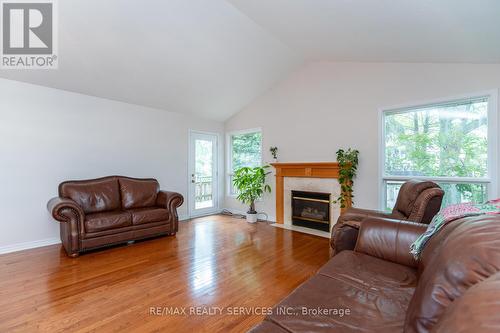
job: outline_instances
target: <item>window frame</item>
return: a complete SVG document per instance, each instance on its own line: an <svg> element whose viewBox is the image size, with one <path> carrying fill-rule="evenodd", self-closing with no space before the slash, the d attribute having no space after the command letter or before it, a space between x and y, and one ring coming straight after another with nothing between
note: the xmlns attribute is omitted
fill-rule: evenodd
<svg viewBox="0 0 500 333"><path fill-rule="evenodd" d="M444 183L451 183L486 184L487 196L489 200L496 198L498 191L498 162L497 158L498 154L497 150L499 137L498 132L498 89L491 90L464 95L437 99L388 107L379 108L379 159L378 168L379 208L385 211L387 196L385 185L388 181L405 181L411 179L429 180ZM488 119L488 153L487 157L488 161L487 177L480 178L472 177L439 177L417 176L390 176L385 174L385 160L386 156L385 145L385 118L387 114L410 112L413 109L440 105L450 103L458 103L480 98L488 98L488 109L487 113Z"/></svg>
<svg viewBox="0 0 500 333"><path fill-rule="evenodd" d="M260 161L260 165L262 165L263 157L263 153L262 149L263 145L263 141L262 128L258 127L257 128L253 128L238 130L231 131L226 133L226 177L226 195L229 197L236 197L237 195L231 191L232 187L231 178L234 174L232 168L232 157L233 153L231 137L235 135L241 135L255 133L260 133L261 135L260 148L261 152Z"/></svg>

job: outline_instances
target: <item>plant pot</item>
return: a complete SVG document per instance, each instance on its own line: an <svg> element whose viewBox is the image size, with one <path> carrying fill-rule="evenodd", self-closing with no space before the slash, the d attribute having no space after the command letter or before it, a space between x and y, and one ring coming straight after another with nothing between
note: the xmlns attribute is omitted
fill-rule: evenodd
<svg viewBox="0 0 500 333"><path fill-rule="evenodd" d="M257 213L246 213L246 221L249 223L256 223L258 219L257 218Z"/></svg>

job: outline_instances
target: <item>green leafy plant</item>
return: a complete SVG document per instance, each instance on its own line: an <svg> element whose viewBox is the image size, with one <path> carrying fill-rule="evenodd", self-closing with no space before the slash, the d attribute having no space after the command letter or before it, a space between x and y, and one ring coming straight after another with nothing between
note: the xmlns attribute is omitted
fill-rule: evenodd
<svg viewBox="0 0 500 333"><path fill-rule="evenodd" d="M354 149L350 148L346 150L340 149L336 152L337 157L337 161L339 165L339 176L338 181L341 187L341 192L339 197L334 201L335 203L339 202L341 208L345 208L348 203L352 203L353 193L353 180L356 175L358 163L358 159L359 151Z"/></svg>
<svg viewBox="0 0 500 333"><path fill-rule="evenodd" d="M278 147L270 147L270 151L274 159L277 159Z"/></svg>
<svg viewBox="0 0 500 333"><path fill-rule="evenodd" d="M233 179L233 183L238 193L237 198L242 203L249 205L249 214L255 214L255 201L262 197L265 192L271 192L271 187L267 184L265 184L265 178L270 172L266 171L269 166L261 166L257 167L243 167L236 170Z"/></svg>

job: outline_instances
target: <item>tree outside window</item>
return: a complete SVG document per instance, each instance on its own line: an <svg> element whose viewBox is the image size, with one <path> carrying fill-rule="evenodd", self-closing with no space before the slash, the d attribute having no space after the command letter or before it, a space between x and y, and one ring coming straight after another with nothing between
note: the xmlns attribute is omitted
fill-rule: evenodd
<svg viewBox="0 0 500 333"><path fill-rule="evenodd" d="M413 108L385 111L383 119L384 133L383 143L384 157L383 183L385 189L386 209L392 209L400 186L406 179L417 178L435 180L445 191L443 205L462 202L483 202L487 200L488 166L488 97L478 98Z"/></svg>
<svg viewBox="0 0 500 333"><path fill-rule="evenodd" d="M249 130L251 131L246 131L229 134L228 138L229 140L229 179L228 177L229 184L228 188L231 195L235 195L236 192L232 184L232 178L234 171L242 167L253 167L260 166L262 162L262 134L260 130Z"/></svg>

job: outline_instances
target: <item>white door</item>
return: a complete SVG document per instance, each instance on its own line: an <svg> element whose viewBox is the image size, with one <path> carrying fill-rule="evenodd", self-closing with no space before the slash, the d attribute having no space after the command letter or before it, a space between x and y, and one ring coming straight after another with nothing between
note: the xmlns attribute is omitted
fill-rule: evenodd
<svg viewBox="0 0 500 333"><path fill-rule="evenodd" d="M189 209L191 217L213 213L218 210L217 195L218 174L217 169L217 144L218 135L216 134L191 131L190 136L189 163L188 173L189 191Z"/></svg>

